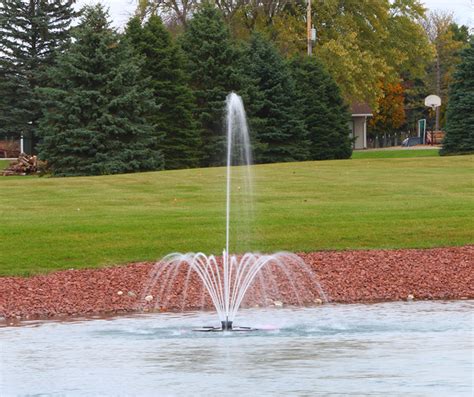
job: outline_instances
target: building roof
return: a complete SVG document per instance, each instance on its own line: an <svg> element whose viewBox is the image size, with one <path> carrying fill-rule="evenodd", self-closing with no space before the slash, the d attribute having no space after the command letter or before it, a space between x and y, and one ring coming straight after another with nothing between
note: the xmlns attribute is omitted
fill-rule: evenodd
<svg viewBox="0 0 474 397"><path fill-rule="evenodd" d="M373 114L372 110L368 104L364 102L359 102L361 103L352 103L351 108L351 112L352 116L373 116Z"/></svg>

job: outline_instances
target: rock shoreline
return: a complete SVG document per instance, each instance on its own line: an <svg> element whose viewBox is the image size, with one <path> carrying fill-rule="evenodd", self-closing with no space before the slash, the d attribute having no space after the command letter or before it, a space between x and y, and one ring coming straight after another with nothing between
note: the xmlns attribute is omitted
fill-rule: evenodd
<svg viewBox="0 0 474 397"><path fill-rule="evenodd" d="M403 300L474 299L474 245L460 247L421 249L335 251L327 251L298 254L315 273L330 303L366 303ZM156 310L165 311L186 310L211 307L208 299L202 299L202 294L190 293L183 299L179 286L184 284L184 280L178 279L176 286L169 295L164 305L145 299L142 293L154 263L135 263L129 265L92 269L61 271L27 278L17 277L0 277L0 320L21 320L83 315L110 314ZM284 287L277 299L278 304L296 304ZM244 303L248 306L256 304L251 299ZM308 303L320 303L316 300Z"/></svg>

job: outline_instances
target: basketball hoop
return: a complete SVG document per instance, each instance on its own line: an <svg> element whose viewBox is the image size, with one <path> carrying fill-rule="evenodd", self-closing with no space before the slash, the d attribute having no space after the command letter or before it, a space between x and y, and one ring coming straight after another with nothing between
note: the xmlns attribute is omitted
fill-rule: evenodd
<svg viewBox="0 0 474 397"><path fill-rule="evenodd" d="M425 106L430 107L433 109L433 112L437 107L441 106L441 99L439 96L435 95L430 95L425 98Z"/></svg>
<svg viewBox="0 0 474 397"><path fill-rule="evenodd" d="M439 96L435 95L430 95L425 98L425 106L429 107L432 109L433 113L437 112L437 107L438 109L441 105L441 99ZM435 129L434 122L432 126L431 132L427 132L425 139L425 143L427 143L432 144L434 140L434 127ZM436 121L436 129L438 129L438 121Z"/></svg>

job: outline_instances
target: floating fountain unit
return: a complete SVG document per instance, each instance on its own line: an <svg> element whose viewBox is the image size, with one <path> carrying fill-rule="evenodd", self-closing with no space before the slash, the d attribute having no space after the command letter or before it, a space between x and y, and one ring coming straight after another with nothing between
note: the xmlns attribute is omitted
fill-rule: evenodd
<svg viewBox="0 0 474 397"><path fill-rule="evenodd" d="M221 325L220 327L203 327L195 330L205 332L238 331L252 331L256 328L234 326L234 319L248 290L257 283L263 297L267 296L266 288L275 295L279 285L274 274L278 273L285 278L296 299L299 304L307 303L308 299L300 297L309 288L301 287L299 282L303 279L316 289L317 298L327 300L314 274L301 258L294 254L286 252L280 252L273 254L246 253L242 255L230 255L230 242L237 234L246 236L250 233L233 227L232 221L245 222L252 216L253 206L252 151L245 111L241 97L234 93L227 95L226 108L226 129L227 147L225 247L221 258L201 253L173 253L166 256L154 266L143 296L148 296L160 280L159 302L166 302L171 291L170 287L177 275L185 269L185 284L183 294L183 308L185 303L188 284L193 273L197 273L217 312ZM232 204L238 203L235 207L231 212Z"/></svg>

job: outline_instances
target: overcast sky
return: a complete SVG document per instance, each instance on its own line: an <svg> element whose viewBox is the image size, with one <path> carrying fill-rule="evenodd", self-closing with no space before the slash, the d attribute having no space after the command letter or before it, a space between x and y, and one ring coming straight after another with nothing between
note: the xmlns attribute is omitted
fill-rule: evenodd
<svg viewBox="0 0 474 397"><path fill-rule="evenodd" d="M423 2L428 9L433 10L439 10L453 12L456 23L468 25L472 28L474 25L474 0L423 0ZM122 27L135 10L136 0L100 0L100 2L109 7L111 16L116 27ZM77 0L78 7L81 7L85 4L93 4L99 2L96 0Z"/></svg>

